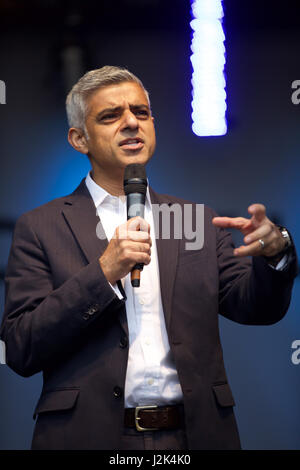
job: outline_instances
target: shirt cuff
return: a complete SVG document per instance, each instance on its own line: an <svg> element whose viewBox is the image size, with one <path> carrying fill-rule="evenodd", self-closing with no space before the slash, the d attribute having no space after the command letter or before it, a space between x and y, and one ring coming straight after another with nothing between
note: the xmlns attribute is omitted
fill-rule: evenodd
<svg viewBox="0 0 300 470"><path fill-rule="evenodd" d="M268 265L270 266L274 269L280 271L284 270L287 264L288 260L288 256L286 253L281 260L280 260L276 266L274 266L270 264Z"/></svg>
<svg viewBox="0 0 300 470"><path fill-rule="evenodd" d="M122 299L123 301L124 297L121 293L117 284L117 283L113 285L109 283L109 284L114 291L117 296L121 301Z"/></svg>

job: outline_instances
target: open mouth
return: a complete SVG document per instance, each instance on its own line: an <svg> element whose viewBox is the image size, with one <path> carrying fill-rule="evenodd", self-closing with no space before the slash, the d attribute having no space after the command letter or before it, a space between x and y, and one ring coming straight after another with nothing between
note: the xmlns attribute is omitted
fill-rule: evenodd
<svg viewBox="0 0 300 470"><path fill-rule="evenodd" d="M143 140L139 138L129 138L120 142L119 146L125 150L140 150L142 147L143 149L144 144Z"/></svg>

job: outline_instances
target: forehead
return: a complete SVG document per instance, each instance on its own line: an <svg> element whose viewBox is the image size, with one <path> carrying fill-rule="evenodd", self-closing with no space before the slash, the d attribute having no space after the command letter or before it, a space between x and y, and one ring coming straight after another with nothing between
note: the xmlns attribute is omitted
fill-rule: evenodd
<svg viewBox="0 0 300 470"><path fill-rule="evenodd" d="M100 111L102 109L115 107L119 106L134 105L148 105L148 101L145 93L142 87L138 84L134 82L122 82L122 83L106 86L95 91L89 98L87 104L91 113L94 110Z"/></svg>

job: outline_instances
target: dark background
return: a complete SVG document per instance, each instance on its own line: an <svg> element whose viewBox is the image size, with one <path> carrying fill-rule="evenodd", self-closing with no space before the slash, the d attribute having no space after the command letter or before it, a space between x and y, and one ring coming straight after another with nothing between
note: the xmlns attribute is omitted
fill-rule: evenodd
<svg viewBox="0 0 300 470"><path fill-rule="evenodd" d="M147 170L152 186L159 192L169 193L212 206L222 215L247 217L247 207L254 202L265 203L270 218L287 226L293 235L296 246L300 244L299 188L300 108L291 102L292 82L300 78L300 4L295 1L224 0L227 61L226 65L228 117L228 133L223 137L198 138L191 131L190 1L180 0L127 0L110 2L35 0L20 1L2 0L0 4L0 79L5 81L7 89L7 103L0 106L1 151L0 200L0 268L2 275L6 265L14 222L23 213L54 198L71 192L89 170L88 160L70 147L66 140L67 128L64 106L65 95L78 77L88 70L108 64L124 66L140 77L149 91L157 130L157 150ZM221 335L228 374L237 404L235 409L244 449L300 449L300 365L293 365L291 343L300 337L300 283L297 277L289 312L279 324L266 327L240 326L220 317ZM18 376L4 365L0 365L0 449L29 449L33 425L32 414L41 389L41 374L25 379ZM1 311L4 303L4 280L0 284Z"/></svg>

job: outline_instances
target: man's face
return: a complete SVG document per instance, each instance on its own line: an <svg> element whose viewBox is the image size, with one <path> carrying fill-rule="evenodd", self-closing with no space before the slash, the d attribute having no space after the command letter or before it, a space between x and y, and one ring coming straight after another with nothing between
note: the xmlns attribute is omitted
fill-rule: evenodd
<svg viewBox="0 0 300 470"><path fill-rule="evenodd" d="M106 86L93 93L88 100L88 109L86 119L87 140L88 152L93 168L111 177L123 175L124 169L129 163L139 163L145 165L150 159L154 153L156 140L154 126L147 99L144 91L136 82L124 82L119 84Z"/></svg>

